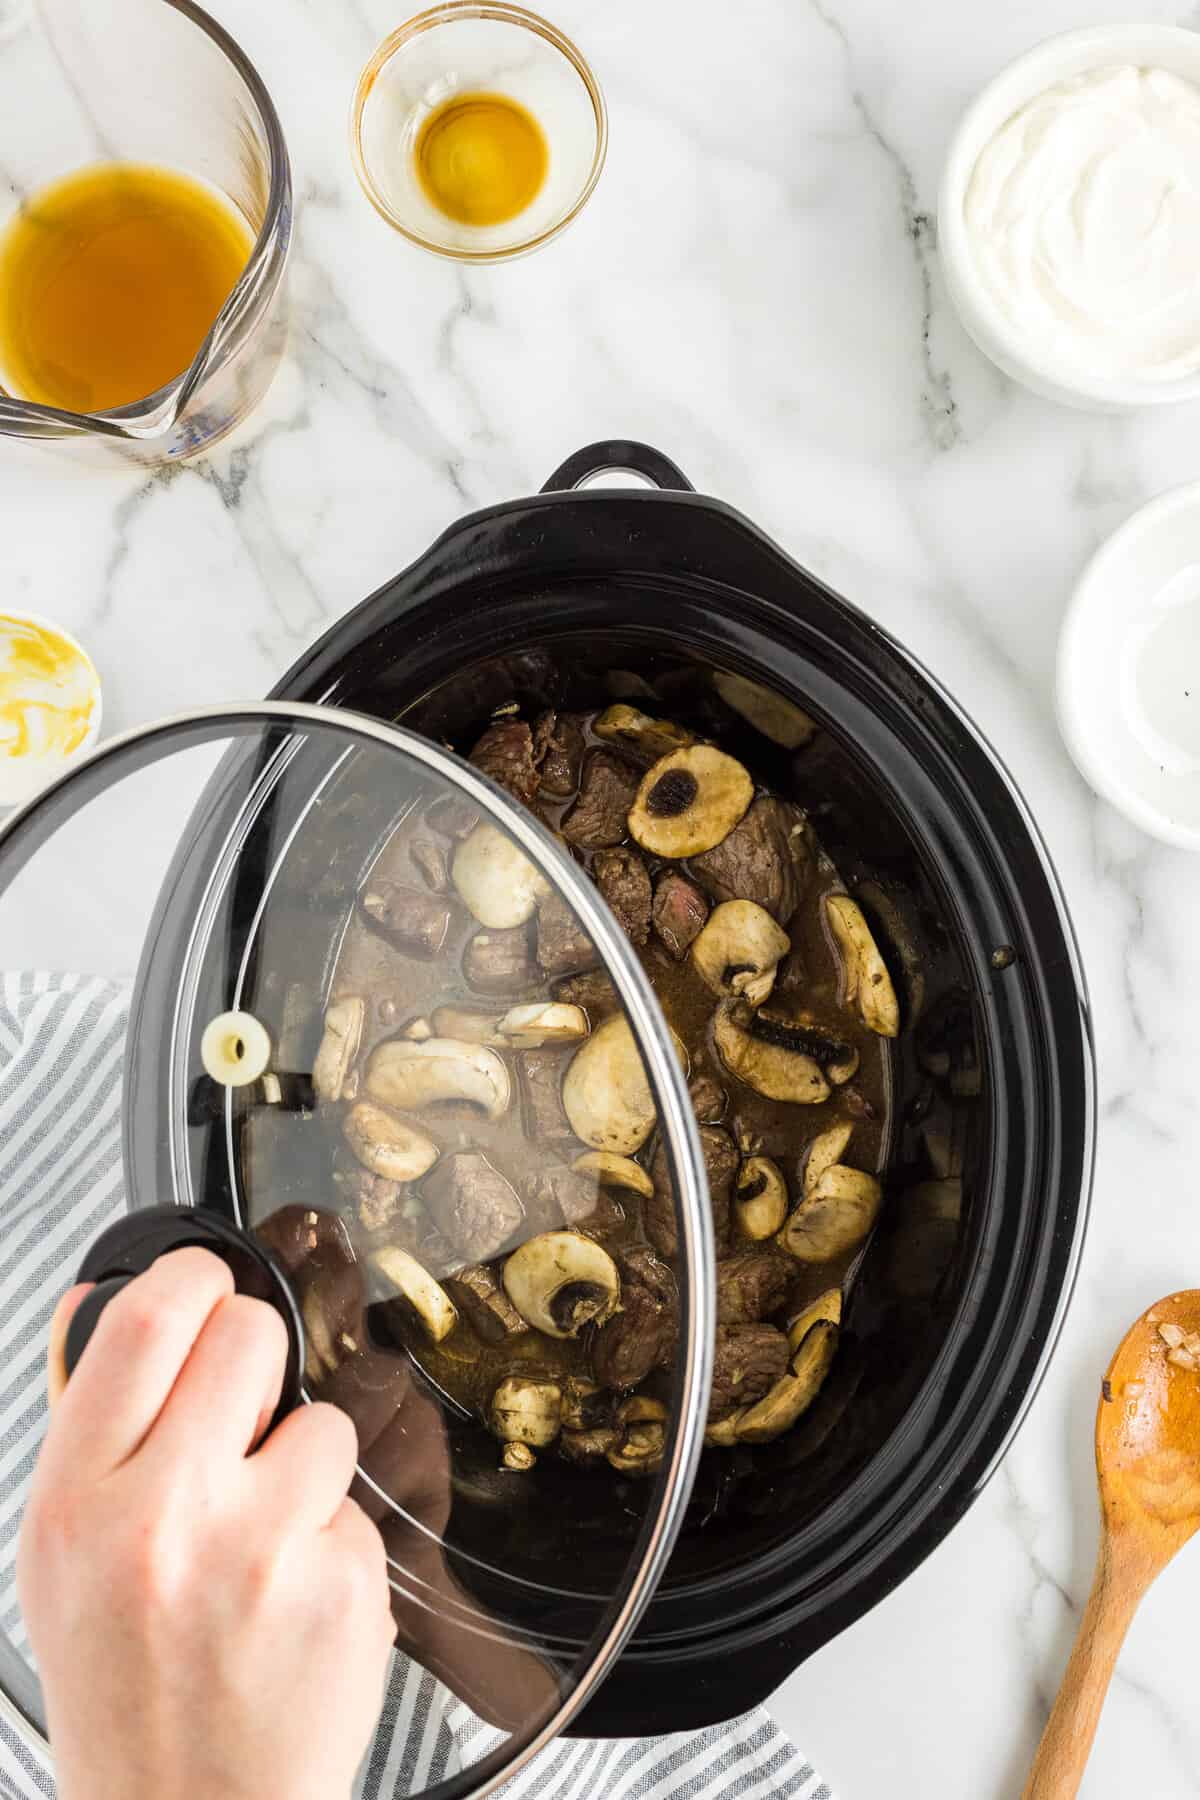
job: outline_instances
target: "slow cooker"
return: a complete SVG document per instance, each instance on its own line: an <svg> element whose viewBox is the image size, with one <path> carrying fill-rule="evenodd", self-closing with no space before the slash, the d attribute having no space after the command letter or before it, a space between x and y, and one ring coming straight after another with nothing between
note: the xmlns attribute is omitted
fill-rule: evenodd
<svg viewBox="0 0 1200 1800"><path fill-rule="evenodd" d="M884 1213L848 1296L836 1372L800 1428L769 1446L702 1458L692 1480L696 1431L672 1465L673 1501L653 1484L623 1510L539 1467L540 1486L498 1499L473 1428L454 1424L453 1553L473 1598L525 1633L546 1613L547 1572L588 1561L605 1596L623 1593L668 1513L674 1549L617 1661L567 1727L588 1735L630 1735L708 1726L762 1701L793 1668L902 1581L964 1513L1012 1441L1053 1349L1072 1287L1085 1225L1093 1149L1094 1068L1083 975L1059 886L1033 821L1001 762L946 693L893 638L799 567L737 511L695 493L671 461L644 445L606 442L571 456L538 496L474 512L335 626L287 673L272 699L298 732L309 706L336 710L349 737L382 720L430 746L467 747L498 708L593 707L621 698L705 717L716 741L751 760L771 790L800 802L872 923L902 999ZM233 1002L261 921L262 869L245 809L264 781L266 744L229 738L189 806L144 934L126 1050L123 1157L134 1201L188 1192L197 1205L240 1216L229 1112L211 1105L179 1045L180 992L214 1013ZM288 847L270 902L278 919L266 987L320 991L361 862L338 846L375 844L390 788L386 771L360 791L316 731L289 760L286 795L272 800L272 844ZM728 676L799 707L815 726L802 745L773 741L718 697ZM687 1213L696 1153L683 1118L674 1119L677 1203ZM212 901L212 873L233 843L250 881ZM565 1601L555 1618L563 1645L588 1635ZM290 1199L315 1205L312 1166L299 1165ZM591 476L624 471L646 485L586 487ZM711 1250L696 1236L686 1266L698 1283ZM602 936L605 908L571 892ZM696 1404L696 1357L679 1379Z"/></svg>

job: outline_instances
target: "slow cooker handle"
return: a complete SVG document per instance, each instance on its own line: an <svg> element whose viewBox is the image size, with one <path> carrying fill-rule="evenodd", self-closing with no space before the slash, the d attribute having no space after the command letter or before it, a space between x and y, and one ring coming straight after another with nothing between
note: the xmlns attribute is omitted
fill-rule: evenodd
<svg viewBox="0 0 1200 1800"><path fill-rule="evenodd" d="M674 462L651 446L632 440L609 440L595 443L579 450L565 460L543 486L541 493L577 489L598 475L611 472L624 472L636 475L658 489L693 492L692 484Z"/></svg>
<svg viewBox="0 0 1200 1800"><path fill-rule="evenodd" d="M264 1245L216 1213L167 1205L139 1210L119 1218L92 1243L80 1266L76 1280L96 1284L71 1316L62 1357L68 1379L83 1354L105 1307L127 1284L161 1256L182 1247L197 1246L211 1250L231 1267L237 1291L268 1301L282 1316L289 1339L281 1399L270 1424L269 1431L301 1403L306 1348L303 1324L294 1292L282 1269Z"/></svg>

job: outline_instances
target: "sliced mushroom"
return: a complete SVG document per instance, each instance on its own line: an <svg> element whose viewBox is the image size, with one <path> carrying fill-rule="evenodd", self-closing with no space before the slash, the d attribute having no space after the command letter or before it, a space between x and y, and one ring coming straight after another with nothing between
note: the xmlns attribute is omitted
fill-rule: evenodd
<svg viewBox="0 0 1200 1800"><path fill-rule="evenodd" d="M554 1001L544 1001L513 1007L499 1021L497 1029L498 1037L515 1048L536 1048L550 1044L562 1044L579 1041L587 1037L589 1029L587 1015L581 1007Z"/></svg>
<svg viewBox="0 0 1200 1800"><path fill-rule="evenodd" d="M790 949L790 939L766 910L751 900L733 899L715 907L690 949L698 973L713 992L725 998L741 996L754 1007L766 1000L774 983L777 966Z"/></svg>
<svg viewBox="0 0 1200 1800"><path fill-rule="evenodd" d="M664 858L677 859L700 854L722 841L746 812L753 797L753 781L743 765L711 745L694 744L663 757L648 770L639 787L628 819L629 831L642 848Z"/></svg>
<svg viewBox="0 0 1200 1800"><path fill-rule="evenodd" d="M654 1100L631 1028L623 1014L607 1018L575 1054L562 1085L562 1102L572 1130L583 1142L596 1149L627 1156L641 1147L650 1135L657 1117Z"/></svg>
<svg viewBox="0 0 1200 1800"><path fill-rule="evenodd" d="M654 1185L648 1173L634 1159L606 1151L589 1151L577 1157L572 1166L576 1172L594 1178L601 1187L612 1187L635 1193L645 1199L650 1199L654 1193Z"/></svg>
<svg viewBox="0 0 1200 1800"><path fill-rule="evenodd" d="M818 1064L811 1056L752 1034L747 1023L749 1012L741 1003L723 1002L717 1009L713 1028L714 1042L723 1062L730 1073L767 1098L798 1104L818 1104L829 1098L830 1088Z"/></svg>
<svg viewBox="0 0 1200 1800"><path fill-rule="evenodd" d="M325 1013L323 1036L312 1069L313 1086L319 1100L334 1102L340 1098L347 1075L360 1047L365 1013L365 1001L359 996L346 996L331 1003Z"/></svg>
<svg viewBox="0 0 1200 1800"><path fill-rule="evenodd" d="M668 1412L661 1403L648 1396L634 1395L621 1403L616 1412L618 1440L607 1452L607 1463L621 1474L643 1475L653 1473L661 1464L665 1446Z"/></svg>
<svg viewBox="0 0 1200 1800"><path fill-rule="evenodd" d="M714 686L726 704L771 741L786 749L794 750L804 747L818 731L815 722L796 705L768 688L732 672L719 672L714 675Z"/></svg>
<svg viewBox="0 0 1200 1800"><path fill-rule="evenodd" d="M387 1246L372 1252L370 1261L407 1303L432 1342L441 1343L454 1329L458 1321L457 1310L442 1287L414 1256L396 1246Z"/></svg>
<svg viewBox="0 0 1200 1800"><path fill-rule="evenodd" d="M438 1102L457 1101L480 1107L490 1121L502 1117L511 1104L511 1080L505 1062L488 1047L452 1039L433 1038L422 1042L395 1040L382 1044L373 1052L367 1067L366 1088L373 1099L402 1111L413 1111Z"/></svg>
<svg viewBox="0 0 1200 1800"><path fill-rule="evenodd" d="M547 882L530 861L498 828L483 820L454 852L451 881L477 922L490 929L500 930L516 928L532 917L539 900L551 892Z"/></svg>
<svg viewBox="0 0 1200 1800"><path fill-rule="evenodd" d="M838 1287L832 1287L822 1293L799 1312L786 1328L790 1347L793 1353L798 1351L809 1331L817 1322L826 1321L840 1327L842 1318L843 1302L842 1290Z"/></svg>
<svg viewBox="0 0 1200 1800"><path fill-rule="evenodd" d="M764 1156L750 1156L742 1164L736 1180L735 1214L740 1231L744 1237L756 1242L771 1238L781 1229L787 1216L789 1199L786 1181L777 1163Z"/></svg>
<svg viewBox="0 0 1200 1800"><path fill-rule="evenodd" d="M450 1004L437 1007L432 1015L432 1035L442 1038L456 1039L462 1042L490 1045L494 1044L501 1015L493 1010Z"/></svg>
<svg viewBox="0 0 1200 1800"><path fill-rule="evenodd" d="M594 721L593 730L596 736L611 742L621 744L652 761L691 744L695 741L692 733L674 723L654 718L627 704L619 703L606 708Z"/></svg>
<svg viewBox="0 0 1200 1800"><path fill-rule="evenodd" d="M556 1382L514 1376L506 1379L497 1387L491 1401L490 1420L492 1430L502 1441L519 1443L538 1448L549 1446L558 1435L561 1423L562 1390Z"/></svg>
<svg viewBox="0 0 1200 1800"><path fill-rule="evenodd" d="M735 1446L738 1442L737 1428L743 1409L738 1409L722 1418L709 1423L704 1434L704 1444L709 1447L727 1448Z"/></svg>
<svg viewBox="0 0 1200 1800"><path fill-rule="evenodd" d="M738 1442L756 1444L770 1442L792 1427L813 1403L833 1363L839 1335L837 1324L822 1319L812 1326L794 1354L789 1373L781 1378L762 1399L742 1412L737 1421L736 1434Z"/></svg>
<svg viewBox="0 0 1200 1800"><path fill-rule="evenodd" d="M579 1431L563 1429L559 1441L559 1450L568 1461L578 1464L596 1463L604 1459L610 1449L617 1444L620 1435L614 1426L598 1426L587 1430Z"/></svg>
<svg viewBox="0 0 1200 1800"><path fill-rule="evenodd" d="M753 1025L757 1035L811 1057L831 1084L843 1085L852 1079L859 1069L860 1059L858 1051L845 1037L816 1019L811 1012L803 1011L783 1013L773 1005L764 1009Z"/></svg>
<svg viewBox="0 0 1200 1800"><path fill-rule="evenodd" d="M300 1307L305 1329L305 1375L310 1384L318 1385L325 1375L335 1373L342 1359L335 1344L333 1333L321 1302L319 1293L314 1288L305 1295Z"/></svg>
<svg viewBox="0 0 1200 1800"><path fill-rule="evenodd" d="M610 1397L598 1383L584 1377L572 1375L567 1377L563 1385L562 1421L565 1428L580 1431L591 1429L602 1422L610 1404Z"/></svg>
<svg viewBox="0 0 1200 1800"><path fill-rule="evenodd" d="M502 1282L510 1300L527 1323L557 1339L575 1338L587 1323L601 1324L617 1310L620 1299L620 1278L614 1259L594 1240L572 1231L554 1231L537 1235L518 1247L505 1261Z"/></svg>
<svg viewBox="0 0 1200 1800"><path fill-rule="evenodd" d="M804 1166L803 1189L806 1196L814 1193L821 1179L829 1169L840 1162L848 1147L853 1133L853 1122L841 1121L812 1140Z"/></svg>
<svg viewBox="0 0 1200 1800"><path fill-rule="evenodd" d="M518 1472L524 1472L534 1467L536 1463L536 1455L529 1445L523 1442L511 1441L505 1443L500 1465L505 1469Z"/></svg>
<svg viewBox="0 0 1200 1800"><path fill-rule="evenodd" d="M831 895L825 899L826 917L843 958L845 1004L856 1004L865 1025L879 1035L891 1038L899 1034L899 1007L890 975L860 908L848 895Z"/></svg>
<svg viewBox="0 0 1200 1800"><path fill-rule="evenodd" d="M350 1148L360 1163L374 1174L398 1183L415 1181L427 1172L437 1160L440 1151L433 1141L412 1126L394 1117L383 1108L365 1100L354 1105L343 1121L343 1133Z"/></svg>
<svg viewBox="0 0 1200 1800"><path fill-rule="evenodd" d="M822 1174L812 1193L800 1201L776 1239L782 1249L802 1263L823 1263L854 1248L866 1238L875 1223L882 1197L881 1185L872 1175L837 1163Z"/></svg>

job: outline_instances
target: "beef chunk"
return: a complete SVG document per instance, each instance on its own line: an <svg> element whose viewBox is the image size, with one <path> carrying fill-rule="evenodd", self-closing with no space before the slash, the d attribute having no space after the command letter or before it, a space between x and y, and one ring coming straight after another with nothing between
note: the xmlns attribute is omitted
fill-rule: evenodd
<svg viewBox="0 0 1200 1800"><path fill-rule="evenodd" d="M526 1333L530 1328L509 1300L501 1284L491 1270L480 1264L462 1269L445 1283L449 1296L484 1342L498 1344Z"/></svg>
<svg viewBox="0 0 1200 1800"><path fill-rule="evenodd" d="M535 755L539 746L542 751L541 774L541 793L548 798L563 800L570 798L578 788L585 745L583 718L579 714L551 712L543 715L535 724Z"/></svg>
<svg viewBox="0 0 1200 1800"><path fill-rule="evenodd" d="M655 887L653 903L653 924L656 935L676 960L681 960L704 925L709 911L707 900L698 888L677 871L671 870L661 875Z"/></svg>
<svg viewBox="0 0 1200 1800"><path fill-rule="evenodd" d="M701 1072L689 1084L689 1093L697 1121L702 1125L718 1123L723 1115L727 1104L727 1095L717 1080L710 1074Z"/></svg>
<svg viewBox="0 0 1200 1800"><path fill-rule="evenodd" d="M601 850L595 857L593 872L603 897L634 944L640 946L645 944L649 935L651 904L651 884L644 864L638 853L627 846Z"/></svg>
<svg viewBox="0 0 1200 1800"><path fill-rule="evenodd" d="M473 803L457 793L447 793L434 800L426 809L425 820L430 827L445 836L455 839L466 838L480 821L480 812Z"/></svg>
<svg viewBox="0 0 1200 1800"><path fill-rule="evenodd" d="M628 1248L619 1253L617 1259L623 1283L645 1287L663 1306L676 1307L678 1302L678 1292L674 1274L668 1266L657 1258L651 1249L641 1245Z"/></svg>
<svg viewBox="0 0 1200 1800"><path fill-rule="evenodd" d="M564 1110L561 1097L562 1083L570 1053L555 1047L519 1052L516 1059L521 1096L524 1128L528 1137L535 1141L573 1139L574 1135Z"/></svg>
<svg viewBox="0 0 1200 1800"><path fill-rule="evenodd" d="M645 1251L628 1253L620 1258L622 1277L622 1310L596 1333L591 1352L593 1374L603 1386L620 1390L634 1387L655 1369L669 1365L674 1355L678 1326L678 1305L675 1284L670 1272Z"/></svg>
<svg viewBox="0 0 1200 1800"><path fill-rule="evenodd" d="M732 1225L731 1191L739 1160L737 1149L729 1133L717 1126L702 1125L699 1133L708 1183L718 1258L728 1250ZM663 1256L674 1257L678 1252L677 1225L673 1195L664 1148L660 1145L655 1154L650 1170L655 1188L654 1195L644 1203L644 1226L651 1243Z"/></svg>
<svg viewBox="0 0 1200 1800"><path fill-rule="evenodd" d="M635 1387L653 1370L670 1360L676 1336L676 1324L645 1289L634 1288L624 1297L622 1310L596 1332L591 1354L592 1367L596 1380L606 1387L623 1390Z"/></svg>
<svg viewBox="0 0 1200 1800"><path fill-rule="evenodd" d="M533 735L528 724L511 717L493 721L470 752L469 761L524 805L531 805L537 795L540 781L539 772L535 761Z"/></svg>
<svg viewBox="0 0 1200 1800"><path fill-rule="evenodd" d="M556 892L544 899L537 910L537 960L547 975L556 976L575 973L595 966L599 959L591 940L564 899Z"/></svg>
<svg viewBox="0 0 1200 1800"><path fill-rule="evenodd" d="M480 1153L469 1151L443 1156L423 1182L422 1195L432 1218L455 1248L472 1261L485 1262L501 1253L512 1241L524 1221L524 1211L516 1192L504 1176Z"/></svg>
<svg viewBox="0 0 1200 1800"><path fill-rule="evenodd" d="M527 1217L532 1228L538 1232L567 1228L600 1236L624 1225L625 1213L618 1199L607 1190L600 1188L594 1180L560 1164L531 1175L523 1185L522 1192Z"/></svg>
<svg viewBox="0 0 1200 1800"><path fill-rule="evenodd" d="M794 913L808 881L811 860L808 829L802 810L773 796L756 798L740 822L718 846L692 859L690 867L703 888L718 903L741 897L759 903L784 926Z"/></svg>
<svg viewBox="0 0 1200 1800"><path fill-rule="evenodd" d="M562 821L562 833L569 842L583 849L599 849L620 844L628 834L627 818L639 785L639 771L624 759L606 750L594 750L584 764L579 796Z"/></svg>
<svg viewBox="0 0 1200 1800"><path fill-rule="evenodd" d="M751 1324L717 1329L709 1413L710 1420L720 1418L736 1407L750 1404L762 1398L787 1371L790 1357L788 1340L782 1332L768 1325Z"/></svg>
<svg viewBox="0 0 1200 1800"><path fill-rule="evenodd" d="M603 970L598 969L556 981L553 986L553 993L556 1000L581 1006L588 1015L590 1022L594 1025L613 1012L621 1009L621 1001L612 980Z"/></svg>
<svg viewBox="0 0 1200 1800"><path fill-rule="evenodd" d="M451 907L447 901L426 891L391 882L369 880L360 897L360 908L371 926L404 954L429 958L436 955L445 942L451 919Z"/></svg>
<svg viewBox="0 0 1200 1800"><path fill-rule="evenodd" d="M524 925L505 930L484 929L474 934L467 945L463 961L463 973L470 986L481 993L507 997L520 996L541 984L542 972L533 956L528 928Z"/></svg>
<svg viewBox="0 0 1200 1800"><path fill-rule="evenodd" d="M776 1311L783 1303L793 1280L794 1268L789 1259L773 1248L742 1250L720 1261L717 1270L717 1307L718 1323L729 1326L755 1323Z"/></svg>
<svg viewBox="0 0 1200 1800"><path fill-rule="evenodd" d="M406 1208L389 1228L387 1240L406 1250L427 1270L440 1280L463 1267L466 1254L454 1246L433 1221L423 1205L417 1203L414 1196L409 1196Z"/></svg>
<svg viewBox="0 0 1200 1800"><path fill-rule="evenodd" d="M424 877L431 890L438 893L445 892L449 886L449 872L447 854L441 846L428 839L418 839L413 842L411 851L412 859Z"/></svg>
<svg viewBox="0 0 1200 1800"><path fill-rule="evenodd" d="M370 1235L390 1228L400 1215L407 1191L400 1183L372 1173L360 1165L335 1170L334 1181L342 1200L352 1207L362 1229Z"/></svg>
<svg viewBox="0 0 1200 1800"><path fill-rule="evenodd" d="M419 1196L409 1187L374 1175L359 1165L344 1164L336 1168L333 1179L340 1198L352 1206L362 1230L378 1243L393 1245L406 1251L438 1278L462 1267L466 1258L449 1241L433 1221Z"/></svg>

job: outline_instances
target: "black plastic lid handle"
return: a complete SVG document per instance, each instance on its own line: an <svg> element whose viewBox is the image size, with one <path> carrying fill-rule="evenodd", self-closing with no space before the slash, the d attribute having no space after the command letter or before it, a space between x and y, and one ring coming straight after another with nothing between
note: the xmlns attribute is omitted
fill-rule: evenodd
<svg viewBox="0 0 1200 1800"><path fill-rule="evenodd" d="M72 1316L64 1346L64 1363L68 1379L75 1369L106 1306L134 1279L163 1255L187 1247L203 1247L226 1261L234 1276L236 1291L266 1301L281 1315L288 1333L288 1349L281 1395L269 1431L301 1403L305 1348L303 1325L293 1289L274 1258L262 1244L217 1214L170 1206L158 1206L124 1216L112 1224L93 1242L79 1267L76 1281L96 1283Z"/></svg>

